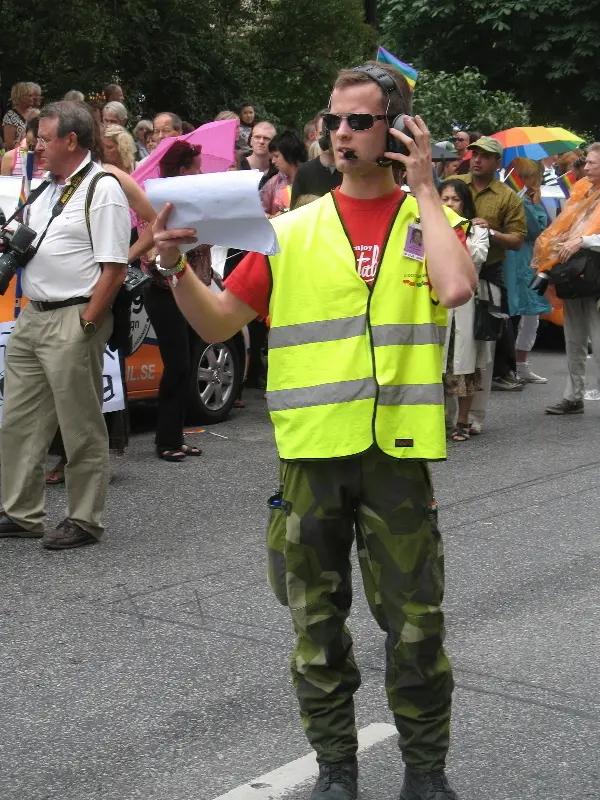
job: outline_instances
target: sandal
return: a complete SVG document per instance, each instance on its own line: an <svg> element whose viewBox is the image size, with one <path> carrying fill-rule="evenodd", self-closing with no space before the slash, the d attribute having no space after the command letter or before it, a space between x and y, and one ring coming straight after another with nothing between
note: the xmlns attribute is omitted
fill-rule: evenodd
<svg viewBox="0 0 600 800"><path fill-rule="evenodd" d="M203 453L200 447L184 444L183 444L180 449L186 456L199 456Z"/></svg>
<svg viewBox="0 0 600 800"><path fill-rule="evenodd" d="M157 454L160 459L170 462L181 462L185 460L186 454L182 448L175 450L158 450Z"/></svg>
<svg viewBox="0 0 600 800"><path fill-rule="evenodd" d="M61 457L52 469L45 473L45 483L48 485L55 485L65 483L65 474L64 469L66 461Z"/></svg>
<svg viewBox="0 0 600 800"><path fill-rule="evenodd" d="M464 442L470 439L470 427L468 423L463 423L457 422L451 434L451 440L455 442Z"/></svg>

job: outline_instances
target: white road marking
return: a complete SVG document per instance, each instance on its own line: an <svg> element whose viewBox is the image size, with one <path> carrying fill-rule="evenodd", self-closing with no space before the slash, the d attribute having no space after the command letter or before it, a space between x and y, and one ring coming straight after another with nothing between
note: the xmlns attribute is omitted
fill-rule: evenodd
<svg viewBox="0 0 600 800"><path fill-rule="evenodd" d="M296 787L317 774L318 770L315 753L311 754L288 763L283 766L234 789L214 799L216 800L277 800ZM364 751L392 736L397 734L396 727L388 723L373 723L360 730L358 734L358 752Z"/></svg>

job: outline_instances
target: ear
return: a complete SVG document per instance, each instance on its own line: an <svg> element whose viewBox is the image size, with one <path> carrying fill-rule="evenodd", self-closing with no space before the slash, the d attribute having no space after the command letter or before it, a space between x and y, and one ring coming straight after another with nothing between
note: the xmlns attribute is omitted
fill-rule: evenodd
<svg viewBox="0 0 600 800"><path fill-rule="evenodd" d="M68 151L74 152L78 147L78 143L77 136L74 132L68 133Z"/></svg>

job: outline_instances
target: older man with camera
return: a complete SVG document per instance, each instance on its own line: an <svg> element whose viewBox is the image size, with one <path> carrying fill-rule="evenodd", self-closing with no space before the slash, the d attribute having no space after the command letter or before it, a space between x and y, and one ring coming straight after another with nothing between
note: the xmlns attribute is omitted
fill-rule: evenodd
<svg viewBox="0 0 600 800"><path fill-rule="evenodd" d="M6 347L1 459L2 463L0 537L41 537L45 548L60 550L95 543L103 532L102 518L109 478L109 457L107 431L102 412L104 350L113 328L112 303L126 275L130 230L128 203L118 181L105 175L98 179L101 168L92 161L94 121L84 104L62 101L47 105L41 112L37 147L49 171L46 185L31 204L29 225L37 234L26 257L21 259L23 293L29 300L18 319ZM67 506L65 518L53 532L44 533L44 457L58 425L61 429L68 461L66 468Z"/></svg>

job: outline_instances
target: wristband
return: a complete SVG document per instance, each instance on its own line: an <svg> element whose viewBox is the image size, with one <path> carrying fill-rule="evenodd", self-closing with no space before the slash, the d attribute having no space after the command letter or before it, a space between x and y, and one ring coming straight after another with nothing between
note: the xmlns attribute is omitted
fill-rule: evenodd
<svg viewBox="0 0 600 800"><path fill-rule="evenodd" d="M167 278L167 280L171 289L175 288L180 278L184 275L188 268L188 264L186 260L182 257L184 259L181 268L177 270L177 272Z"/></svg>

